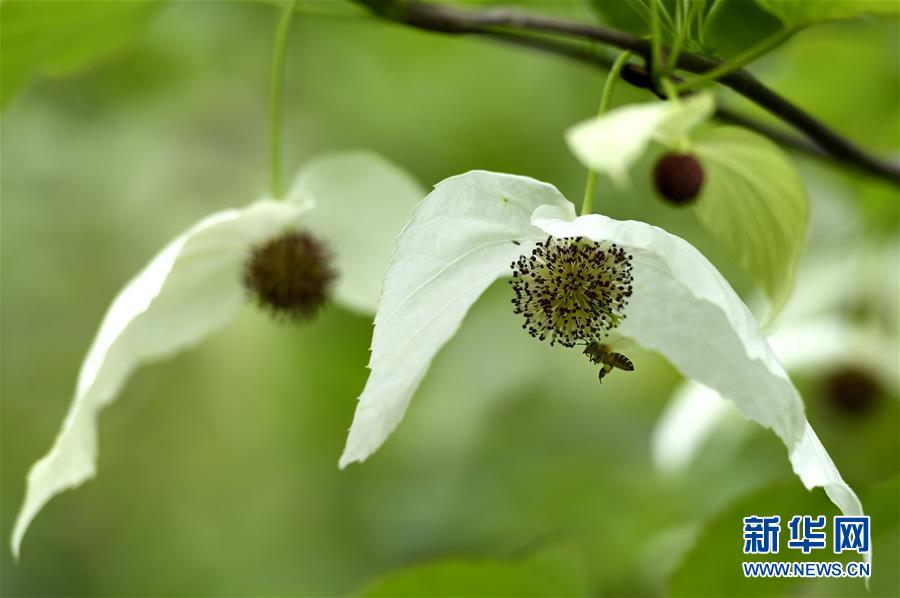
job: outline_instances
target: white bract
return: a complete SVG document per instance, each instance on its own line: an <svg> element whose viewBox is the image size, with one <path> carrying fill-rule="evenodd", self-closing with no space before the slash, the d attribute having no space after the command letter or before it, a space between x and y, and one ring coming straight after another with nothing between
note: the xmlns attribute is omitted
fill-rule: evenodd
<svg viewBox="0 0 900 598"><path fill-rule="evenodd" d="M510 262L531 252L541 239L580 237L591 241L614 243L632 255L634 290L617 333L663 355L688 378L702 383L732 401L741 413L775 432L787 446L794 470L808 488L822 486L843 513L861 514L860 501L843 480L807 422L801 398L772 351L749 310L708 260L688 242L647 223L615 220L599 215L576 217L574 207L554 186L522 176L475 171L442 181L420 205L401 234L385 276L384 293L376 315L369 376L358 405L340 465L363 460L377 450L402 419L411 398L437 352L457 330L469 308L495 279L510 274Z"/></svg>
<svg viewBox="0 0 900 598"><path fill-rule="evenodd" d="M16 557L29 523L54 495L83 483L95 474L97 451L96 417L101 409L115 399L132 372L140 365L169 356L198 342L233 319L245 303L249 293L242 283L242 272L253 248L288 230L299 228L310 231L330 248L339 275L333 294L341 304L359 311L374 311L381 291L381 273L387 263L397 233L425 192L411 177L383 159L367 152L348 152L314 159L300 172L285 201L262 199L240 209L228 209L208 216L167 245L113 300L83 363L73 402L51 451L34 465L29 473L26 494L12 534L12 549Z"/></svg>
<svg viewBox="0 0 900 598"><path fill-rule="evenodd" d="M628 182L627 171L643 153L652 140L677 149L689 131L713 114L715 107L714 96L709 93L701 93L679 102L654 102L628 105L608 112L575 125L566 132L566 139L571 150L581 163L597 173L609 176L618 186L625 186Z"/></svg>
<svg viewBox="0 0 900 598"><path fill-rule="evenodd" d="M866 373L894 393L898 392L898 344L896 322L856 321L844 313L849 306L862 305L864 300L881 299L885 305L868 305L868 313L891 311L896 304L897 284L896 239L883 248L873 244L854 249L852 239L836 240L833 236L828 239L829 250L820 252L800 268L798 289L778 319L773 323L768 342L784 367L793 373L820 377L845 366ZM655 464L660 471L672 475L679 473L690 464L715 430L736 411L717 392L695 381L686 381L677 388L669 405L659 420L653 435L652 450Z"/></svg>

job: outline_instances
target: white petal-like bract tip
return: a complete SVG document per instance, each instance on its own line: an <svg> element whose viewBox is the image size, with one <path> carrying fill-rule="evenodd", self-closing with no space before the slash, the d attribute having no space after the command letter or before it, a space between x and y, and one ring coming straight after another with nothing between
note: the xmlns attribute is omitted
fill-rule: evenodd
<svg viewBox="0 0 900 598"><path fill-rule="evenodd" d="M242 209L225 210L205 218L169 244L119 293L110 306L82 366L73 402L51 450L30 469L25 498L16 520L11 542L13 554L18 556L22 539L30 523L44 505L56 494L79 485L95 474L97 447L96 419L99 411L117 396L132 371L142 364L163 358L199 341L231 320L242 304L246 293L241 282L241 271L252 247L296 224L307 208L292 203L263 200Z"/></svg>

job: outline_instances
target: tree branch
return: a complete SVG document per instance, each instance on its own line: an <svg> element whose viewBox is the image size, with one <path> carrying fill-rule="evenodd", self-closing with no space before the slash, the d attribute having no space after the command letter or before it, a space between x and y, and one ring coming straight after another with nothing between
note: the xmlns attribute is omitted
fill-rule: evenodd
<svg viewBox="0 0 900 598"><path fill-rule="evenodd" d="M418 28L448 34L477 34L500 41L552 53L603 68L609 68L610 60L594 53L585 47L533 34L554 35L596 42L634 52L649 62L651 49L648 41L625 32L597 25L565 20L508 9L473 11L420 0L355 0L383 18ZM780 143L818 158L825 158L900 186L900 164L885 161L870 154L811 115L767 87L745 70L739 70L722 77L718 81L792 126L805 135L811 142L724 109L717 111L717 117L752 129ZM683 51L678 57L677 68L700 75L719 66L720 61ZM630 80L627 74L622 77L633 85L653 90L648 77L644 82L632 72Z"/></svg>

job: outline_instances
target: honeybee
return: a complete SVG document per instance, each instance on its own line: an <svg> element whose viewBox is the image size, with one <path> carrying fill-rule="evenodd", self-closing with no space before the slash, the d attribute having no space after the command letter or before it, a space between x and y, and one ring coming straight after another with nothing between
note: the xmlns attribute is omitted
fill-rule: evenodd
<svg viewBox="0 0 900 598"><path fill-rule="evenodd" d="M634 364L628 357L620 353L612 351L609 345L597 342L590 342L585 347L583 352L589 359L593 363L601 366L599 373L599 379L601 383L604 377L608 374L615 368L625 371L634 371Z"/></svg>

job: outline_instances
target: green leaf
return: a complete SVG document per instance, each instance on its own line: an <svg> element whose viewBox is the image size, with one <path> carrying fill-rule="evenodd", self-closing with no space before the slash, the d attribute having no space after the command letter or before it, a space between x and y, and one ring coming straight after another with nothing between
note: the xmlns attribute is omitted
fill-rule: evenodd
<svg viewBox="0 0 900 598"><path fill-rule="evenodd" d="M485 560L448 559L412 567L386 575L366 588L361 594L367 598L386 597L452 596L456 597L497 596L535 597L542 596L587 596L588 584L585 565L579 552L568 547L553 547L521 559Z"/></svg>
<svg viewBox="0 0 900 598"><path fill-rule="evenodd" d="M649 33L649 9L637 2L618 0L586 0L589 7L602 23L638 35L644 35Z"/></svg>
<svg viewBox="0 0 900 598"><path fill-rule="evenodd" d="M809 203L801 179L786 154L766 138L737 127L718 127L698 139L695 148L703 163L706 179L701 195L695 205L695 211L703 226L730 249L749 276L766 294L771 302L769 318L775 315L789 295L793 285L795 267L806 233L809 216Z"/></svg>
<svg viewBox="0 0 900 598"><path fill-rule="evenodd" d="M868 14L892 16L900 15L900 3L893 0L756 0L757 4L765 10L779 18L787 28L795 28L804 27L822 21L846 19Z"/></svg>
<svg viewBox="0 0 900 598"><path fill-rule="evenodd" d="M753 2L744 1L722 0L713 4L704 24L704 41L706 45L705 51L726 59L735 57L782 29L782 22Z"/></svg>
<svg viewBox="0 0 900 598"><path fill-rule="evenodd" d="M6 0L0 4L0 20L3 26L3 34L0 40L0 108L5 108L12 96L33 78L42 74L65 76L87 67L123 48L144 28L162 4L162 0L130 0L121 2L98 0L50 0L46 1Z"/></svg>

